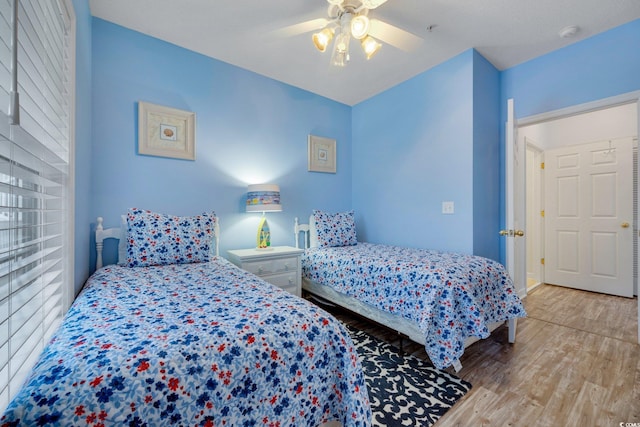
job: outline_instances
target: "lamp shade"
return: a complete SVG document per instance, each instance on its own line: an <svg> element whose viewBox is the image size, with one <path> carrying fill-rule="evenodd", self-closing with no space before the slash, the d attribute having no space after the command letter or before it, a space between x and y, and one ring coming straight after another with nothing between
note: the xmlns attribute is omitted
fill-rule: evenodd
<svg viewBox="0 0 640 427"><path fill-rule="evenodd" d="M249 185L247 193L246 208L246 212L271 212L282 211L282 207L280 203L280 190L278 185L272 184L258 184L254 185Z"/></svg>
<svg viewBox="0 0 640 427"><path fill-rule="evenodd" d="M324 28L323 30L317 33L313 34L312 40L315 46L320 52L324 52L329 44L333 38L334 34L334 30L331 28Z"/></svg>
<svg viewBox="0 0 640 427"><path fill-rule="evenodd" d="M366 36L365 38L361 40L361 45L363 49L366 56L367 60L371 59L380 49L381 45L374 39L370 36Z"/></svg>

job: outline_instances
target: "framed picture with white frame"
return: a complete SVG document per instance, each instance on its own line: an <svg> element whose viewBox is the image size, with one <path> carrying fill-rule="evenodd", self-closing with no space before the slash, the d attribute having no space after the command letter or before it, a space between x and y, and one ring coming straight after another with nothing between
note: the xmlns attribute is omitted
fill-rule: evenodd
<svg viewBox="0 0 640 427"><path fill-rule="evenodd" d="M138 154L180 159L195 160L195 113L140 101L138 105Z"/></svg>
<svg viewBox="0 0 640 427"><path fill-rule="evenodd" d="M330 173L336 173L336 140L328 138L310 135L308 137L308 171Z"/></svg>

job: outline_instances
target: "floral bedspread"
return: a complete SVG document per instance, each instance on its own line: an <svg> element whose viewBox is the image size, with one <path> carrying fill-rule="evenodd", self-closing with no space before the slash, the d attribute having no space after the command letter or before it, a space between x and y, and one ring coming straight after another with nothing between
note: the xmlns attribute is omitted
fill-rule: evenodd
<svg viewBox="0 0 640 427"><path fill-rule="evenodd" d="M339 420L346 426L369 426L371 415L365 381L353 343L344 327L326 312L239 269L221 257L207 263L142 267L108 266L96 272L88 281L19 393L10 403L0 423L4 426L22 425L99 426L111 425L150 426L279 426L294 425L315 426L330 420Z"/></svg>
<svg viewBox="0 0 640 427"><path fill-rule="evenodd" d="M425 336L425 350L437 368L444 369L459 359L463 352L465 339L471 336L485 338L489 336L489 323L526 316L525 310L503 265L487 258L461 254L366 243L359 243L353 246L317 248L307 249L302 257L303 276L317 283L330 286L339 292L356 298L381 310L399 315L416 323Z"/></svg>

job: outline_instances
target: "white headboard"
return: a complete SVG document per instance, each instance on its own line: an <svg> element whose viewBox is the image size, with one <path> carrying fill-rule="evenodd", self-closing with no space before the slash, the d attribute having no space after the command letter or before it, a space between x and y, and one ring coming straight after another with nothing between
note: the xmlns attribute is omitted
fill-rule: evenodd
<svg viewBox="0 0 640 427"><path fill-rule="evenodd" d="M309 224L299 224L298 218L295 216L294 224L294 228L295 242L296 248L300 249L299 238L299 234L302 232L304 236L304 249L309 248Z"/></svg>
<svg viewBox="0 0 640 427"><path fill-rule="evenodd" d="M110 228L105 230L103 226L103 220L102 216L97 218L96 235L96 249L97 253L96 264L96 270L102 268L103 264L103 258L102 254L104 242L105 239L114 238L119 240L121 235L121 227L114 228Z"/></svg>
<svg viewBox="0 0 640 427"><path fill-rule="evenodd" d="M309 218L309 224L299 224L297 216L295 219L294 231L295 235L295 240L296 248L300 248L299 239L299 234L302 232L304 236L304 249L310 248L314 248L318 246L317 241L317 232L315 228L315 220L313 214Z"/></svg>
<svg viewBox="0 0 640 427"><path fill-rule="evenodd" d="M115 239L120 240L123 231L122 226L112 228L104 229L103 224L103 218L98 216L95 235L96 241L96 250L97 254L96 263L96 270L103 267L103 252L104 240L112 238ZM214 231L215 255L219 257L219 238L220 232L219 223L219 219L215 220Z"/></svg>

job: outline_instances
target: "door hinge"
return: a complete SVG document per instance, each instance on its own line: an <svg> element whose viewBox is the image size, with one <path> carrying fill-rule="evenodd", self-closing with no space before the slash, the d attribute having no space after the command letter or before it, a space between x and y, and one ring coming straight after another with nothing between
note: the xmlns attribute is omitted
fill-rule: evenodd
<svg viewBox="0 0 640 427"><path fill-rule="evenodd" d="M545 263L545 258L541 258L540 261L540 262L543 266Z"/></svg>
<svg viewBox="0 0 640 427"><path fill-rule="evenodd" d="M545 216L545 210L541 210L540 214L542 218L543 217Z"/></svg>
<svg viewBox="0 0 640 427"><path fill-rule="evenodd" d="M541 169L545 169L545 163L543 162L541 162L540 167Z"/></svg>

